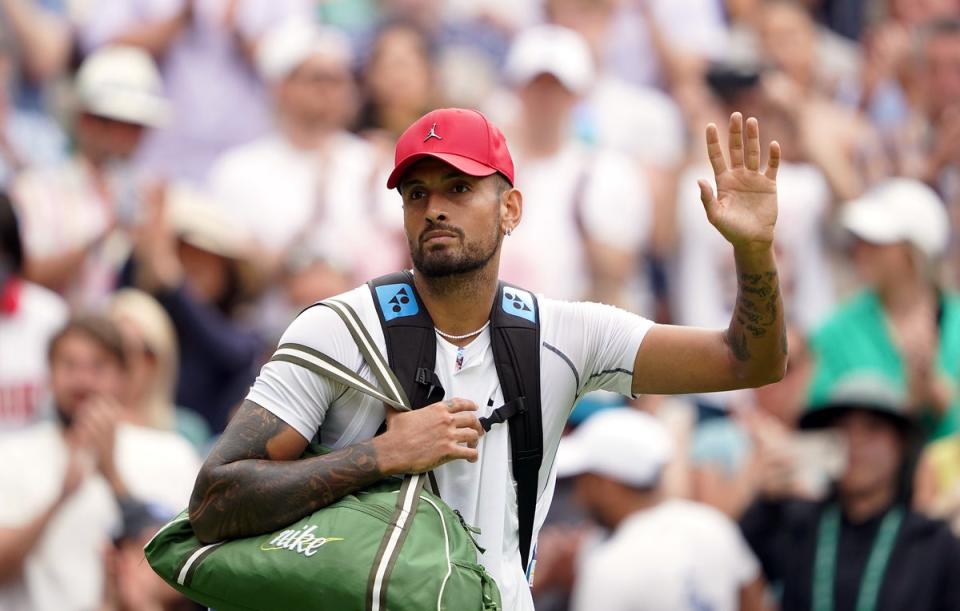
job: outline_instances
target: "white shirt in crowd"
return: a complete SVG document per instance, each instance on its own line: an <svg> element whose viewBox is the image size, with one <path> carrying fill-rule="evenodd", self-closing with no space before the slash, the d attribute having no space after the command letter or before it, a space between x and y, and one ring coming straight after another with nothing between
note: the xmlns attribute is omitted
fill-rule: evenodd
<svg viewBox="0 0 960 611"><path fill-rule="evenodd" d="M543 298L539 300L541 313L541 376L544 452L540 475L534 533L538 533L551 503L555 479L554 461L560 436L575 399L589 390L603 389L630 395L635 353L652 322L607 305L563 302ZM461 513L467 522L480 527L479 545L487 550L479 559L499 584L505 610L532 611L533 603L520 557L515 484L509 470L510 458L508 427L497 425L479 441L479 462L453 461L435 470L442 498ZM290 363L278 361L266 363L247 398L274 413L309 440L319 432L319 441L328 448L338 449L373 437L384 418L384 404ZM477 417L487 416L504 402L494 366L489 329L465 347L461 369L456 369L457 347L437 337L436 371L447 398L462 397L478 404ZM304 344L333 358L376 383L338 314L322 306L306 310L293 322L280 342ZM384 339L369 288L362 286L338 297L353 307L385 355Z"/></svg>
<svg viewBox="0 0 960 611"><path fill-rule="evenodd" d="M26 558L22 577L0 584L0 609L7 611L34 611L38 610L83 611L100 608L103 601L104 579L104 550L121 526L121 515L112 491L104 478L95 471L85 478L77 491L67 499L48 524L36 545ZM22 528L49 508L61 492L68 463L68 451L60 426L52 421L44 421L11 435L0 436L0 498L0 528ZM141 501L160 505L172 514L186 507L201 462L191 445L174 433L121 424L117 429L115 456L120 474L132 496Z"/></svg>
<svg viewBox="0 0 960 611"><path fill-rule="evenodd" d="M138 155L143 167L172 179L183 179L197 184L201 182L214 159L227 148L253 139L269 129L272 119L265 90L259 77L238 43L236 34L240 33L245 39L253 40L288 17L310 12L310 3L304 0L242 0L235 2L228 0L91 0L89 16L81 33L85 47L89 50L103 45L135 28L169 19L179 13L188 1L193 5L191 22L174 40L163 55L160 65L166 92L172 106L172 119L169 125L149 133ZM233 9L232 19L227 15Z"/></svg>
<svg viewBox="0 0 960 611"><path fill-rule="evenodd" d="M646 182L636 166L623 154L607 149L594 150L571 140L557 153L547 158L517 159L516 184L523 194L523 219L513 234L504 240L501 257L501 277L508 282L561 299L575 300L586 298L590 288L590 273L583 240L584 234L606 246L639 255L648 243L652 222L652 205ZM630 305L636 311L650 311L640 303Z"/></svg>
<svg viewBox="0 0 960 611"><path fill-rule="evenodd" d="M80 249L87 249L85 258L63 295L73 309L95 309L102 306L116 288L117 275L130 251L130 243L123 229L112 230L106 239L101 239L107 228L118 220L132 222L133 218L122 218L137 207L138 201L132 189L134 179L128 167L117 166L106 171L103 184L96 179L89 163L77 156L58 165L24 171L14 180L13 191L27 256L34 258L56 257Z"/></svg>
<svg viewBox="0 0 960 611"><path fill-rule="evenodd" d="M62 299L54 293L38 285L20 280L16 306L12 312L0 312L0 433L16 430L32 423L44 415L42 409L46 402L48 369L47 349L50 339L67 322L68 310Z"/></svg>
<svg viewBox="0 0 960 611"><path fill-rule="evenodd" d="M571 607L573 611L699 611L706 608L715 611L736 611L739 607L739 591L759 576L758 562L735 524L723 514L708 506L684 500L667 500L652 508L635 513L622 522L608 540L584 552L581 557Z"/></svg>

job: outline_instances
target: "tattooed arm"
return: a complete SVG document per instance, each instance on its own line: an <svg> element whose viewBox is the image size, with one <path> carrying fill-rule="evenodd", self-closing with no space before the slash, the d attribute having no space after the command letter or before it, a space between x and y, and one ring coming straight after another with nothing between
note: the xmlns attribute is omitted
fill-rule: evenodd
<svg viewBox="0 0 960 611"><path fill-rule="evenodd" d="M250 401L244 402L214 447L199 473L189 506L190 521L197 536L204 543L269 532L287 525L387 476L400 473L427 471L443 463L460 458L476 462L476 445L483 431L474 413L476 404L462 399L452 399L410 412L392 414L388 419L387 432L375 438L320 456L298 460L308 443L300 434L269 411Z"/></svg>
<svg viewBox="0 0 960 611"><path fill-rule="evenodd" d="M716 197L708 181L699 180L702 201L708 220L732 246L738 277L738 297L729 327L724 331L657 325L649 331L637 352L633 375L633 393L671 393L708 392L763 385L782 379L786 365L787 353L785 321L773 248L774 230L777 214L776 176L781 150L776 142L770 144L766 169L760 172L759 126L754 118L746 122L746 139L742 115L734 112L729 123L729 168L720 145L718 128L711 123L706 130L707 151L715 175Z"/></svg>

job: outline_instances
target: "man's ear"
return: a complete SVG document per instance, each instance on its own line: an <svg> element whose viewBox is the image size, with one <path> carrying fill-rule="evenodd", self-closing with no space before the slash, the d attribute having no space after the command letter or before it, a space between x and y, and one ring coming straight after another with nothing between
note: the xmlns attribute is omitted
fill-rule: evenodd
<svg viewBox="0 0 960 611"><path fill-rule="evenodd" d="M505 232L510 231L514 231L520 223L522 218L523 200L521 192L515 188L509 188L502 194L500 199L502 228Z"/></svg>

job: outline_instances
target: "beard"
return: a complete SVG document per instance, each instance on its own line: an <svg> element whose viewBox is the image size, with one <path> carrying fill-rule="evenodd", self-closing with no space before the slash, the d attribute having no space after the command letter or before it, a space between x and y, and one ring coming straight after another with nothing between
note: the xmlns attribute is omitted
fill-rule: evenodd
<svg viewBox="0 0 960 611"><path fill-rule="evenodd" d="M415 269L425 277L432 278L442 278L467 274L484 268L499 250L502 238L498 230L499 218L491 239L484 241L467 241L463 230L453 226L442 224L433 225L424 230L416 242L409 241L411 258ZM461 249L445 248L426 250L423 245L423 233L437 229L449 231L457 235L462 245Z"/></svg>

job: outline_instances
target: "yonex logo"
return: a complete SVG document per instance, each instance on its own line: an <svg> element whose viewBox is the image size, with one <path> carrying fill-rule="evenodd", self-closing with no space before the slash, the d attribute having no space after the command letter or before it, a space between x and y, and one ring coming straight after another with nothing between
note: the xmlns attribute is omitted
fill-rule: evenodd
<svg viewBox="0 0 960 611"><path fill-rule="evenodd" d="M389 321L395 318L415 315L420 310L411 286L403 283L376 287L377 298L385 321Z"/></svg>
<svg viewBox="0 0 960 611"><path fill-rule="evenodd" d="M525 319L531 322L535 322L534 302L531 294L517 289L508 288L503 291L502 308L505 312Z"/></svg>

